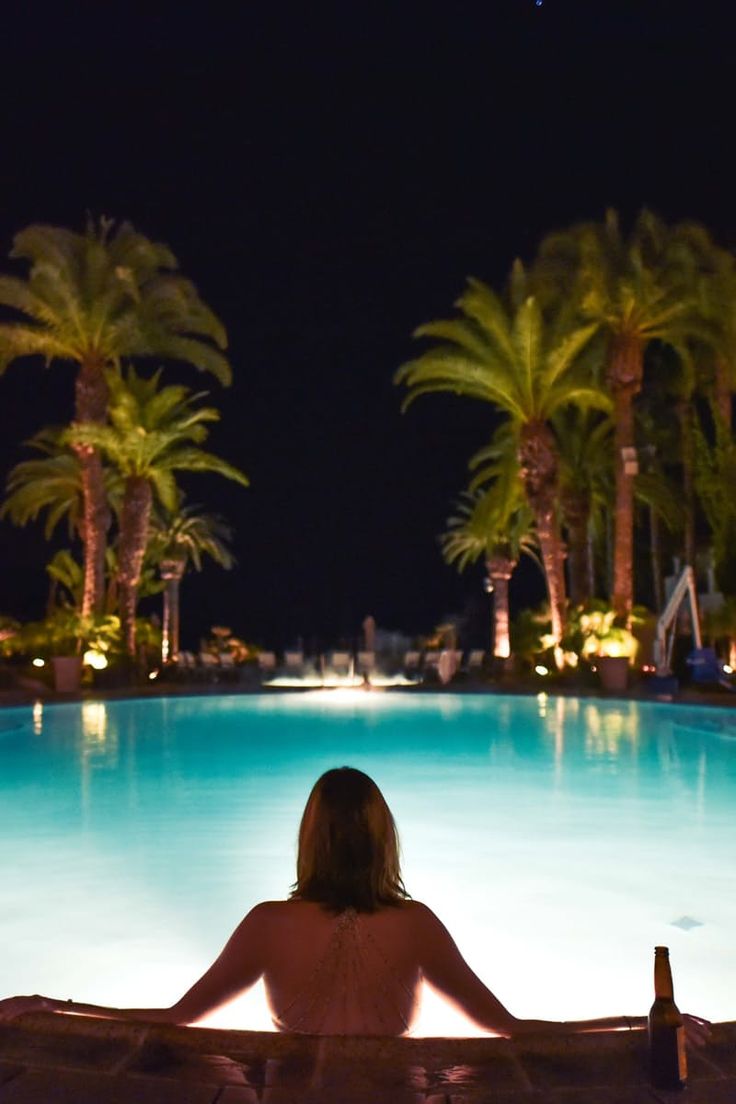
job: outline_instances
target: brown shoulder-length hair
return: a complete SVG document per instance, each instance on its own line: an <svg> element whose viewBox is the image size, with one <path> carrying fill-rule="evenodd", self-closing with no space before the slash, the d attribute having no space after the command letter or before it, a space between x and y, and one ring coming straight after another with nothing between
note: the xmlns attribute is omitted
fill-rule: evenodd
<svg viewBox="0 0 736 1104"><path fill-rule="evenodd" d="M371 912L382 906L396 906L409 897L401 878L398 835L392 814L379 788L371 778L359 770L344 766L327 771L317 780L309 796L300 825L298 841L297 879L291 893L292 898L318 902L330 909L339 910L352 907L360 911Z"/></svg>

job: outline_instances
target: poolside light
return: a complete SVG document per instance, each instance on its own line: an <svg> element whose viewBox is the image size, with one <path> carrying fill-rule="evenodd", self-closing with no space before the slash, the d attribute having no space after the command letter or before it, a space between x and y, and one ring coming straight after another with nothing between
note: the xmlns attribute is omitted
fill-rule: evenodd
<svg viewBox="0 0 736 1104"><path fill-rule="evenodd" d="M734 668L729 664L724 664L722 670L723 668L723 672L729 675L733 673L734 672Z"/></svg>
<svg viewBox="0 0 736 1104"><path fill-rule="evenodd" d="M87 666L91 667L95 670L104 670L108 665L108 660L104 653L93 649L88 649L83 656L83 664Z"/></svg>
<svg viewBox="0 0 736 1104"><path fill-rule="evenodd" d="M149 672L148 677L149 680L154 680L158 677L159 673L159 669L153 669L153 670Z"/></svg>
<svg viewBox="0 0 736 1104"><path fill-rule="evenodd" d="M37 657L32 660L32 665L37 668L43 668L45 665L45 659Z"/></svg>
<svg viewBox="0 0 736 1104"><path fill-rule="evenodd" d="M549 669L545 665L539 664L534 668L536 674L541 676L545 676L549 674Z"/></svg>

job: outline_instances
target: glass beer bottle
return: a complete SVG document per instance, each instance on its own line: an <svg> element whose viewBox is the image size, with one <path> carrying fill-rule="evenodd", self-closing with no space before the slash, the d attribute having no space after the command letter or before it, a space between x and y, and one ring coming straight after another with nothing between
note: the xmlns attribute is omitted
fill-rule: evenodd
<svg viewBox="0 0 736 1104"><path fill-rule="evenodd" d="M651 1084L656 1088L675 1090L685 1088L687 1081L687 1068L683 1019L674 1001L672 977L669 960L669 951L667 947L655 947L655 962L654 971L655 999L648 1016L648 1028Z"/></svg>

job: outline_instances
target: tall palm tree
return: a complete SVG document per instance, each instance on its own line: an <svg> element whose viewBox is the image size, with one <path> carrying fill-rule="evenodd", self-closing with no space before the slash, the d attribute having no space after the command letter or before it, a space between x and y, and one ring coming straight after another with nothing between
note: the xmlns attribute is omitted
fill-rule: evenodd
<svg viewBox="0 0 736 1104"><path fill-rule="evenodd" d="M198 447L208 436L207 424L220 420L216 408L195 405L203 396L183 386L167 386L159 389L160 370L147 380L130 367L125 377L117 370L109 371L107 381L110 393L109 426L92 423L74 425L67 433L69 442L97 448L119 471L124 480L124 490L119 522L118 563L119 608L124 642L129 656L135 656L135 616L138 590L149 534L152 507L155 499L168 511L176 510L179 499L174 473L180 471L216 473L247 487L248 479L241 471L220 458Z"/></svg>
<svg viewBox="0 0 736 1104"><path fill-rule="evenodd" d="M202 569L204 556L209 557L227 570L236 563L228 544L232 535L230 527L221 519L213 515L201 512L194 506L180 506L172 513L158 512L153 515L148 554L159 566L159 573L165 585L162 632L162 663L174 662L178 656L180 644L180 586L187 569L191 564L198 572Z"/></svg>
<svg viewBox="0 0 736 1104"><path fill-rule="evenodd" d="M607 337L605 381L613 403L615 496L614 520L615 529L612 603L619 618L628 619L633 604L634 590L633 556L634 480L637 470L633 404L643 385L645 349L655 339L680 347L694 328L696 315L692 258L660 220L645 210L640 213L630 236L623 235L616 212L608 211L603 223L584 223L543 239L533 270L533 280L543 299L578 299L582 318L597 323Z"/></svg>
<svg viewBox="0 0 736 1104"><path fill-rule="evenodd" d="M570 601L577 606L587 602L596 594L596 578L594 548L594 535L610 505L610 492L612 480L610 457L611 419L592 411L570 406L559 411L552 420L560 455L560 503L567 547L567 564Z"/></svg>
<svg viewBox="0 0 736 1104"><path fill-rule="evenodd" d="M534 516L550 602L553 638L560 641L564 626L566 602L563 548L560 533L558 506L559 453L550 419L564 406L574 404L608 410L611 403L591 379L587 366L580 367L579 357L598 327L593 323L562 330L546 322L535 297L523 298L508 309L497 295L481 281L470 278L467 289L456 302L463 317L421 325L413 336L434 339L436 344L419 357L400 366L394 381L409 388L403 410L420 395L433 392L449 392L486 401L508 416L526 498Z"/></svg>
<svg viewBox="0 0 736 1104"><path fill-rule="evenodd" d="M0 276L0 303L19 317L0 323L0 373L16 359L40 355L46 363L67 361L77 365L74 421L87 424L105 422L108 402L106 370L123 359L154 357L184 362L214 374L223 385L229 383L232 371L224 352L227 342L222 324L200 298L193 284L176 273L177 260L166 246L151 241L126 222L117 225L104 218L97 223L89 222L84 233L46 225L32 225L15 235L11 257L29 263L28 277ZM74 447L81 464L84 511L83 533L85 577L82 608L84 616L99 610L103 601L106 534L111 520L104 490L101 461L95 446L78 439Z"/></svg>

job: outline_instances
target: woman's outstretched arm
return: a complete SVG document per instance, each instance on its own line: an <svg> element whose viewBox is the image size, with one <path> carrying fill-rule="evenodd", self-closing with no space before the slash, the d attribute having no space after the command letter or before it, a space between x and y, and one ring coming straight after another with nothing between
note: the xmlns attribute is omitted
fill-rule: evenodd
<svg viewBox="0 0 736 1104"><path fill-rule="evenodd" d="M268 905L258 905L249 912L230 938L220 955L204 974L175 1004L168 1008L123 1009L39 996L23 996L0 1000L0 1022L11 1020L26 1012L37 1011L67 1012L110 1018L118 1018L162 1023L183 1024L193 1023L233 998L256 982L264 971L268 929L267 918Z"/></svg>
<svg viewBox="0 0 736 1104"><path fill-rule="evenodd" d="M612 1030L645 1028L647 1023L646 1016L623 1015L575 1021L555 1021L517 1018L502 1004L469 967L446 928L430 909L418 904L421 966L425 979L447 999L488 1032L512 1038L540 1033L557 1035ZM684 1016L688 1042L697 1046L706 1041L709 1034L709 1022L698 1017Z"/></svg>

